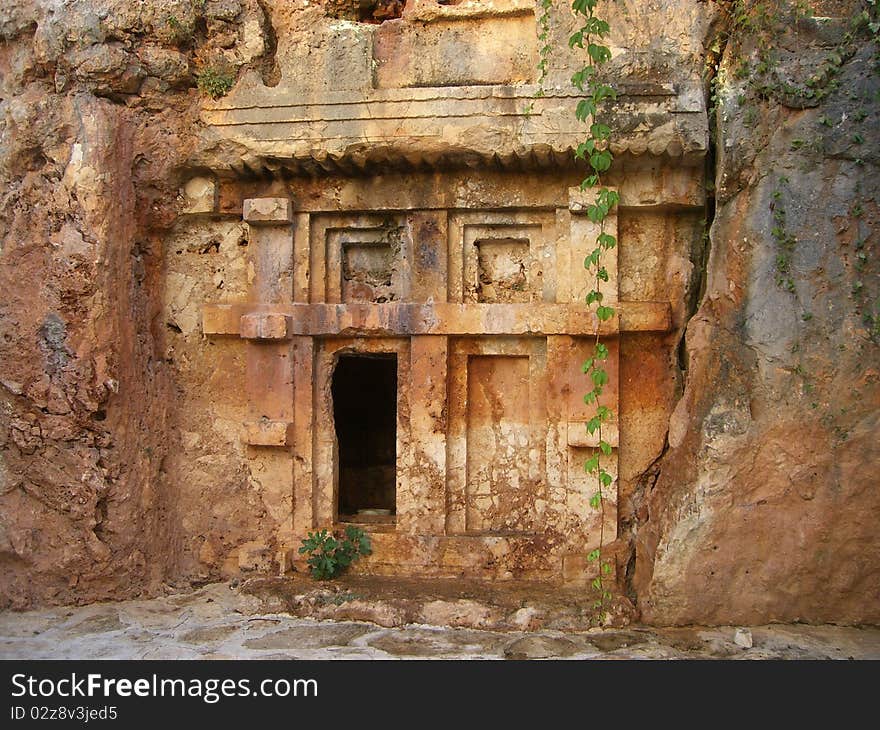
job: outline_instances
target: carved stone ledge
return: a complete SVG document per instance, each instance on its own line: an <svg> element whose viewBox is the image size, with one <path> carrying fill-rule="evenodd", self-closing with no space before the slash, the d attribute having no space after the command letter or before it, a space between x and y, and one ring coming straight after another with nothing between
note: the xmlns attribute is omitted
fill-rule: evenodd
<svg viewBox="0 0 880 730"><path fill-rule="evenodd" d="M281 304L269 308L265 305L231 304L205 305L202 310L202 330L205 335L231 335L251 338L255 329L241 330L244 318L287 318L286 336L363 336L392 337L426 335L465 336L508 335L544 335L567 334L574 336L588 336L597 334L613 335L621 331L664 332L671 329L671 306L664 302L617 302L615 316L605 322L598 322L593 311L584 305L541 303L517 304L394 303L378 304ZM262 308L256 312L247 311L257 307Z"/></svg>

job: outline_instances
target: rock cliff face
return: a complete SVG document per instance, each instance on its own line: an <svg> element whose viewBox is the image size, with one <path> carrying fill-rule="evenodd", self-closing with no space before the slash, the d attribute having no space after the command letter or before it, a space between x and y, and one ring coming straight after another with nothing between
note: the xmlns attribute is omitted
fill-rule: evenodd
<svg viewBox="0 0 880 730"><path fill-rule="evenodd" d="M687 328L685 390L669 424L668 449L644 498L648 518L637 534L635 589L644 620L658 623L780 621L875 623L880 619L880 544L875 526L880 515L880 439L880 350L877 250L878 99L877 46L850 24L861 7L826 8L836 19L807 18L767 30L772 52L761 56L761 35L735 34L721 58L718 76L716 201L705 295Z"/></svg>
<svg viewBox="0 0 880 730"><path fill-rule="evenodd" d="M71 2L11 2L0 9L0 170L3 204L0 213L0 451L0 603L18 608L42 601L86 601L154 591L175 559L175 524L169 517L174 495L167 491L162 465L169 447L166 408L170 396L161 323L157 319L162 297L162 232L174 220L178 185L175 171L192 149L197 132L193 101L200 57L225 51L233 63L247 42L249 9L237 2L213 4L198 21L192 3ZM242 24L227 24L224 16L245 18ZM220 39L223 24L233 29Z"/></svg>
<svg viewBox="0 0 880 730"><path fill-rule="evenodd" d="M175 340L175 334L198 335L198 321L186 314L187 286L243 288L248 274L236 254L244 228L229 220L217 241L196 215L181 228L178 214L205 192L184 186L202 168L234 170L244 151L204 125L204 108L239 81L288 88L311 99L371 82L369 59L343 78L331 71L357 60L363 34L352 24L327 25L325 10L317 4L222 0L137 3L132 0L11 1L0 10L0 493L0 607L123 598L265 565L229 552L232 543L261 545L260 524L274 508L245 490L256 477L205 458L189 463L181 448L199 441L200 413L181 413L175 402L199 403L196 390L226 376L220 368L184 382L178 376L192 363L224 362L242 368L241 355L220 343L207 356L195 339ZM786 621L880 623L880 440L880 294L876 250L880 92L873 15L851 29L860 2L816 4L816 19L789 20L783 8L768 21L732 24L729 5L682 0L664 17L654 2L622 2L610 8L619 73L647 85L658 73L678 83L705 67L718 71L709 93L715 100L714 214L707 244L690 240L701 222L691 209L665 265L621 252L622 294L644 271L680 279L673 308L676 327L690 317L676 363L674 336L658 350L646 334L622 341L621 352L638 356L621 367L621 451L627 446L624 428L655 431L652 448L622 460L618 505L618 578L647 622L662 624ZM380 89L398 64L414 79L454 71L398 55L418 42L417 26L396 38L385 23L376 46L389 62L373 81ZM663 236L666 210L643 210L621 218L621 232L653 227ZM224 259L197 264L204 279L192 284L175 253L203 253ZM522 33L524 2L456 10L479 18L500 5ZM659 156L674 152L659 116L644 149ZM184 483L194 479L219 483L210 506ZM495 67L464 64L461 78L494 79ZM665 384L662 395L639 391L637 382L647 374ZM528 71L518 55L502 76L512 84ZM278 64L302 68L302 77L282 77ZM416 10L426 22L438 11L419 1ZM697 287L704 248L709 251L702 287ZM208 539L193 535L211 521L217 523Z"/></svg>

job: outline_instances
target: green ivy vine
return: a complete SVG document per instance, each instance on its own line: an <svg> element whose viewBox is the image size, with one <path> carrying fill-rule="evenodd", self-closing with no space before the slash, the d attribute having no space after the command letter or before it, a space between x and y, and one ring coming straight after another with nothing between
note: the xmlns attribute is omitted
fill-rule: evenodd
<svg viewBox="0 0 880 730"><path fill-rule="evenodd" d="M619 202L619 193L603 185L601 175L610 169L613 159L610 149L611 127L595 119L604 101L616 99L616 91L599 76L599 68L611 60L611 50L602 42L610 31L609 23L596 15L597 0L573 0L571 8L578 15L581 26L569 37L569 47L586 50L586 64L572 75L571 82L584 96L579 100L575 110L576 118L588 126L588 135L575 149L575 157L588 163L590 172L580 185L582 190L595 189L595 199L586 210L589 220L600 227L594 248L584 261L584 266L592 280L592 288L586 295L586 305L593 307L599 323L610 320L615 314L615 309L604 302L600 284L609 281L609 274L603 262L605 254L617 245L616 237L606 231L606 221ZM609 376L604 366L609 356L608 347L601 341L598 325L592 355L582 364L582 372L589 377L590 390L584 395L584 402L595 407L592 417L586 423L586 432L598 438L598 449L584 464L585 471L596 479L596 490L590 500L591 507L600 511L599 545L588 554L588 560L597 565L598 571L591 584L598 594L594 606L603 616L612 595L605 582L613 569L603 553L605 545L605 490L612 484L614 477L607 471L603 457L611 457L612 447L603 435L603 426L613 417L613 413L602 401L603 390L608 384Z"/></svg>
<svg viewBox="0 0 880 730"><path fill-rule="evenodd" d="M575 158L589 165L589 173L581 183L581 190L595 190L595 200L585 209L589 220L600 227L594 247L583 263L593 285L586 295L585 303L593 309L599 325L615 316L615 309L604 301L601 284L610 280L604 261L605 254L617 245L616 237L606 230L606 222L619 202L619 193L603 185L601 176L610 169L613 159L610 149L611 128L596 119L603 102L616 99L616 92L599 74L600 68L611 60L611 49L602 42L610 31L609 23L597 15L598 0L572 0L571 5L580 25L568 39L569 48L586 50L585 64L572 75L571 83L582 95L575 109L575 117L587 126L587 135L575 148ZM611 456L613 450L602 429L613 417L613 411L602 402L603 390L608 386L609 375L605 365L610 353L607 345L600 340L600 329L597 325L592 355L582 364L582 372L587 376L590 389L584 396L584 402L594 408L586 426L587 432L598 439L598 448L584 464L584 470L595 479L595 490L590 499L590 507L600 512L599 542L597 547L588 553L588 560L598 567L592 583L598 597L593 606L602 621L612 596L606 581L612 571L611 562L604 556L606 492L615 479L606 467L606 458ZM537 96L544 96L543 83L547 74L550 45L550 17L554 0L540 0L540 13L538 19L538 38L541 45Z"/></svg>

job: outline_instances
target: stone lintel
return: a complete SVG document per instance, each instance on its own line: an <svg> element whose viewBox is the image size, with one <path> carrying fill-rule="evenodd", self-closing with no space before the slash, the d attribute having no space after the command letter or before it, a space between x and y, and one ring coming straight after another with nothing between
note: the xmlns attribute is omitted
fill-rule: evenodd
<svg viewBox="0 0 880 730"><path fill-rule="evenodd" d="M290 446L293 440L292 435L293 424L287 421L274 421L262 419L258 421L245 423L245 442L252 446Z"/></svg>
<svg viewBox="0 0 880 730"><path fill-rule="evenodd" d="M365 199L376 210L395 210L421 216L457 209L463 200L472 201L473 171L444 170L442 186L437 184L436 175L421 171L406 172L385 170L389 185L377 186L373 178L364 176L357 168L340 165L335 173L345 178L332 185L312 187L309 194L296 199L295 234L307 244L310 215L327 213L338 215L363 212ZM701 210L705 205L705 188L702 168L662 164L649 168L628 167L624 161L615 160L615 170L623 174L619 181L620 209L647 208L672 212ZM568 209L568 185L581 179L583 173L565 168L568 155L560 153L554 179L563 185L544 183L533 185L535 175L517 170L501 170L489 159L481 175L486 184L481 188L478 207L485 210ZM231 217L242 217L242 183L234 178L220 179L220 212ZM280 175L284 169L293 174L293 168L275 160L264 164L273 174Z"/></svg>
<svg viewBox="0 0 880 730"><path fill-rule="evenodd" d="M597 334L614 335L621 331L664 332L671 329L671 307L667 302L619 302L615 305L616 315L606 322L599 323L592 310L581 304L531 303L504 304L410 303L360 304L286 304L269 307L265 305L227 304L204 305L202 313L203 333L207 335L231 335L246 336L241 329L242 317L251 314L256 307L261 316L272 315L287 317L287 336L362 336L385 337L424 335L469 336L502 335L554 335L589 336Z"/></svg>
<svg viewBox="0 0 880 730"><path fill-rule="evenodd" d="M245 314L241 316L239 334L243 339L266 340L289 340L292 329L290 316L282 314L269 312L259 312L257 313Z"/></svg>
<svg viewBox="0 0 880 730"><path fill-rule="evenodd" d="M243 200L243 220L252 225L288 225L292 223L292 208L291 201L287 198L253 198Z"/></svg>

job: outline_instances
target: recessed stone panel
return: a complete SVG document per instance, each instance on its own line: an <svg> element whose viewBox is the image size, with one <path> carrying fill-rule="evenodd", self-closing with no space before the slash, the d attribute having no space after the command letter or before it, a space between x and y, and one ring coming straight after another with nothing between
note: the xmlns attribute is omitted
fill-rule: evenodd
<svg viewBox="0 0 880 730"><path fill-rule="evenodd" d="M485 239L476 241L478 271L477 296L478 302L493 303L526 302L530 300L529 272L531 261L528 238L500 238L498 239Z"/></svg>
<svg viewBox="0 0 880 730"><path fill-rule="evenodd" d="M341 294L343 302L363 302L384 303L398 298L398 292L394 291L395 265L395 251L388 241L372 242L354 242L343 245Z"/></svg>
<svg viewBox="0 0 880 730"><path fill-rule="evenodd" d="M337 216L318 216L310 223L312 286L310 300L337 303L367 303L380 304L408 300L411 284L411 245L409 228L400 216L341 215Z"/></svg>
<svg viewBox="0 0 880 730"><path fill-rule="evenodd" d="M522 531L526 525L526 514L534 493L529 481L529 456L530 436L529 415L529 357L493 356L471 356L468 361L467 378L468 382L466 523L468 532L491 532Z"/></svg>
<svg viewBox="0 0 880 730"><path fill-rule="evenodd" d="M532 210L528 211L504 211L462 212L451 215L448 227L449 253L448 299L453 302L484 303L504 303L555 302L558 278L556 246L553 245L556 229L555 215Z"/></svg>

